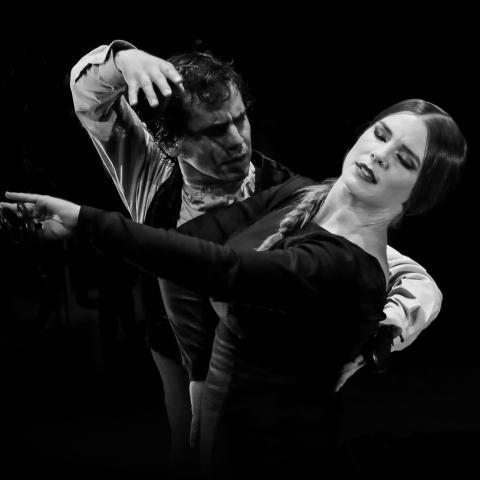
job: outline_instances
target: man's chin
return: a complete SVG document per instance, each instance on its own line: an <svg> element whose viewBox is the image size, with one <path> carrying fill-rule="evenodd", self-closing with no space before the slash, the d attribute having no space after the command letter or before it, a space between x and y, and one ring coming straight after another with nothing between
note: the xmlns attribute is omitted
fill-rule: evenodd
<svg viewBox="0 0 480 480"><path fill-rule="evenodd" d="M244 162L233 163L228 165L223 171L221 176L223 181L228 182L240 181L244 179L248 175L250 167L250 162Z"/></svg>

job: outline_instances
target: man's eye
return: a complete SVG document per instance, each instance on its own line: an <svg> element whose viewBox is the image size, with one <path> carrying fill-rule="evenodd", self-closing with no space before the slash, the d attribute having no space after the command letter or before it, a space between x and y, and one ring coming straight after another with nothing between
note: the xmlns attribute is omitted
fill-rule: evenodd
<svg viewBox="0 0 480 480"><path fill-rule="evenodd" d="M219 136L223 136L227 130L227 126L222 124L220 125L214 125L204 130L203 133L204 134L208 136L218 137Z"/></svg>

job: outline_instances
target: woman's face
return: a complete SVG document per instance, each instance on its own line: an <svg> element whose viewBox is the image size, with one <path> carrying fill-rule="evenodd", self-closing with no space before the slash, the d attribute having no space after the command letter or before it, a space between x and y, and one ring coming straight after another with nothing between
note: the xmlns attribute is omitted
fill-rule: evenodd
<svg viewBox="0 0 480 480"><path fill-rule="evenodd" d="M408 199L418 177L421 166L423 162L427 139L427 129L423 121L419 116L407 112L390 115L377 122L363 133L345 157L342 172L342 178L347 188L353 196L374 209L401 211L403 205Z"/></svg>

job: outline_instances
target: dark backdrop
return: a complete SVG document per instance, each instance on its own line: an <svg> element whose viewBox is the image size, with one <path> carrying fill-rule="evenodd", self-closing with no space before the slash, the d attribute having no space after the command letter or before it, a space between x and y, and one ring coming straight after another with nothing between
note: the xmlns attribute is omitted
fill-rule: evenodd
<svg viewBox="0 0 480 480"><path fill-rule="evenodd" d="M319 179L339 173L341 159L357 133L357 127L394 102L415 96L434 102L448 111L459 123L469 143L470 158L459 188L443 205L421 219L407 219L390 243L425 266L445 295L440 317L408 350L393 356L389 371L380 377L360 373L345 389L347 432L359 468L401 471L412 462L426 469L462 468L470 464L480 425L478 410L480 365L477 358L478 320L475 311L477 269L476 258L477 155L479 147L477 128L478 85L473 28L468 16L442 10L442 17L400 13L378 19L361 11L332 15L301 12L254 16L238 7L238 17L232 9L219 22L208 15L203 24L190 10L170 17L156 13L140 24L141 15L149 12L133 9L128 26L125 19L106 24L103 17L78 15L79 22L36 20L32 13L29 24L16 20L13 31L2 40L2 146L0 189L54 194L80 203L124 211L89 139L74 116L68 86L68 73L78 58L95 47L120 37L147 51L165 57L200 43L222 58L232 58L247 80L255 100L250 114L254 146L299 172ZM109 472L162 473L164 466L168 429L162 404L162 388L143 341L143 315L137 300L129 301L124 291L136 274L71 243L41 247L33 245L13 246L2 242L0 329L4 437L8 444L3 465L20 470L54 472ZM134 322L128 320L128 308L135 308ZM73 12L61 12L66 20Z"/></svg>

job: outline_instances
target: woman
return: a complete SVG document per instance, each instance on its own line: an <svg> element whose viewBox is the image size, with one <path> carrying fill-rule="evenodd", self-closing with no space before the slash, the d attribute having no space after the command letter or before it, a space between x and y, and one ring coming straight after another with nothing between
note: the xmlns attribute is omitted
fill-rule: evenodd
<svg viewBox="0 0 480 480"><path fill-rule="evenodd" d="M336 181L320 185L300 176L234 206L198 218L179 229L184 235L171 231L157 230L130 222L117 214L110 214L49 197L8 193L7 199L28 202L29 209L42 226L41 234L48 238L62 238L75 230L98 248L118 255L152 273L212 296L212 302L221 320L216 331L211 362L202 401L200 444L202 459L213 477L230 478L297 473L301 467L306 472L330 460L330 424L335 388L342 366L360 352L382 319L388 273L386 253L388 227L406 214L422 213L433 206L453 183L466 156L466 143L455 122L440 108L421 100L409 100L395 105L381 113L363 133L345 157L341 175Z"/></svg>

